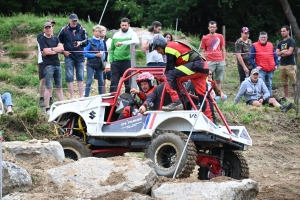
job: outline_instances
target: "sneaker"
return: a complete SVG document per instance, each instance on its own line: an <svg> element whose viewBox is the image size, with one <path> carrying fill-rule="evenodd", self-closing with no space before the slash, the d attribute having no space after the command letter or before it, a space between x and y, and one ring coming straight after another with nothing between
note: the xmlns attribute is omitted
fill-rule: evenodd
<svg viewBox="0 0 300 200"><path fill-rule="evenodd" d="M50 115L50 109L46 109L45 113L48 115Z"/></svg>
<svg viewBox="0 0 300 200"><path fill-rule="evenodd" d="M163 105L162 110L167 111L179 110L183 110L183 105L180 100L179 101L173 102L166 106L164 106Z"/></svg>
<svg viewBox="0 0 300 200"><path fill-rule="evenodd" d="M44 99L40 99L39 104L40 107L45 107L45 104Z"/></svg>
<svg viewBox="0 0 300 200"><path fill-rule="evenodd" d="M291 102L285 105L282 105L281 107L281 111L284 112L285 112L289 111L292 107L292 103Z"/></svg>
<svg viewBox="0 0 300 200"><path fill-rule="evenodd" d="M7 111L7 113L5 114L9 115L13 115L13 111Z"/></svg>

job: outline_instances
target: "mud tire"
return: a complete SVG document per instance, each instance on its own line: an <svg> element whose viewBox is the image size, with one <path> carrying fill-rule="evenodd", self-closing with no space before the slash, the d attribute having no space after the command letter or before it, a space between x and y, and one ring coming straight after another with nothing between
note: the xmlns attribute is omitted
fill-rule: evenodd
<svg viewBox="0 0 300 200"><path fill-rule="evenodd" d="M240 180L241 179L245 179L249 178L249 168L245 158L241 153L236 151L226 150L224 153L223 166L223 170L224 176L230 177L234 179ZM209 170L205 167L200 167L198 170L198 179L203 180L209 180Z"/></svg>
<svg viewBox="0 0 300 200"><path fill-rule="evenodd" d="M77 160L81 158L88 157L92 156L91 151L87 146L87 144L78 137L73 135L63 135L55 138L54 139L54 140L59 142L62 146L64 150L65 156L67 158L74 159L72 160Z"/></svg>
<svg viewBox="0 0 300 200"><path fill-rule="evenodd" d="M155 136L152 140L146 151L146 157L150 158L154 163L154 167L157 175L161 176L172 177L175 172L178 163L186 142L188 138L188 136L182 133L177 131L163 131ZM196 163L196 148L192 140L190 140L179 167L177 173L176 178L184 178L189 177L195 167Z"/></svg>

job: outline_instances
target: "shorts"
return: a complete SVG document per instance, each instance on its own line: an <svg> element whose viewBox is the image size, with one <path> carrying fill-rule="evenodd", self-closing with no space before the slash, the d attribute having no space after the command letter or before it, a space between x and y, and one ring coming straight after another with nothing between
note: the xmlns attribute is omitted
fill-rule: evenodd
<svg viewBox="0 0 300 200"><path fill-rule="evenodd" d="M74 68L76 71L76 80L79 81L84 81L84 61L80 62L77 61L69 57L65 57L65 66L66 82L71 83L69 82L74 82Z"/></svg>
<svg viewBox="0 0 300 200"><path fill-rule="evenodd" d="M226 65L225 61L218 62L208 61L209 68L214 74L214 80L221 81L223 80L224 72L225 67Z"/></svg>
<svg viewBox="0 0 300 200"><path fill-rule="evenodd" d="M62 71L61 66L48 65L44 67L45 75L45 84L47 89L53 88L53 84L52 82L54 78L54 80L56 89L57 88L62 88Z"/></svg>
<svg viewBox="0 0 300 200"><path fill-rule="evenodd" d="M245 103L248 105L253 105L253 103L254 101L258 101L259 100L250 100ZM270 97L269 97L264 100L263 101L263 105L268 104L269 104L269 101Z"/></svg>
<svg viewBox="0 0 300 200"><path fill-rule="evenodd" d="M291 84L296 84L296 65L280 65L279 68L281 82L283 86L288 85L288 79L289 79Z"/></svg>
<svg viewBox="0 0 300 200"><path fill-rule="evenodd" d="M45 77L44 68L45 68L43 64L38 64L38 66L39 80L46 78Z"/></svg>
<svg viewBox="0 0 300 200"><path fill-rule="evenodd" d="M110 69L108 70L109 69L105 69L103 72L103 79L106 80L106 79L109 80L111 79L111 73Z"/></svg>

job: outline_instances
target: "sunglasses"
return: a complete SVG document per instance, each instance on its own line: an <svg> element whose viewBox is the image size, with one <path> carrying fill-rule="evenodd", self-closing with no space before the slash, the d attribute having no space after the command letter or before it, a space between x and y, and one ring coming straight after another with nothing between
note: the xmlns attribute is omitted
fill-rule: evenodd
<svg viewBox="0 0 300 200"><path fill-rule="evenodd" d="M212 75L212 73L209 73L209 75Z"/></svg>

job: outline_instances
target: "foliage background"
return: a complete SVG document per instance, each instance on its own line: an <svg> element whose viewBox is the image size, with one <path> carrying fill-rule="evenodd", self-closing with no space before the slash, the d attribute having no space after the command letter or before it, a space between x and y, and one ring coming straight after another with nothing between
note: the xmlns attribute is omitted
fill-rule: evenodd
<svg viewBox="0 0 300 200"><path fill-rule="evenodd" d="M233 42L238 38L240 29L245 26L249 27L251 31L251 38L257 38L259 31L265 31L269 33L269 40L274 41L281 38L279 30L282 25L289 24L284 14L279 0L213 0L209 1L205 0L191 0L187 1L175 0L117 0L109 0L102 22L108 29L118 29L121 17L128 17L131 21L131 25L137 27L148 26L155 20L161 21L164 27L175 29L176 23L176 18L178 18L178 29L187 34L198 35L199 38L208 33L207 27L207 23L212 20L217 21L220 33L222 25L226 25L226 40ZM92 22L98 23L107 0L77 0L69 1L47 0L9 0L11 1L0 0L0 13L4 16L10 16L16 13L32 13L39 16L49 15L54 17L59 14L67 16L73 12L78 14L79 18L87 21L89 16ZM298 10L300 6L299 0L289 0L289 4L293 10ZM296 19L300 17L300 12L294 12Z"/></svg>

